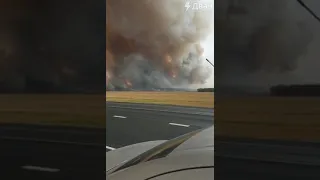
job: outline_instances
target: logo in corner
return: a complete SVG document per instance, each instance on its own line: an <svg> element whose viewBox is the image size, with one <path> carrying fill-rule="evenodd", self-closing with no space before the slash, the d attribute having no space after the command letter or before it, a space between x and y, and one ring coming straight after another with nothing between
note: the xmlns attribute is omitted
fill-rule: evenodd
<svg viewBox="0 0 320 180"><path fill-rule="evenodd" d="M188 11L188 10L191 6L190 7L190 2L187 1L185 4L186 11Z"/></svg>

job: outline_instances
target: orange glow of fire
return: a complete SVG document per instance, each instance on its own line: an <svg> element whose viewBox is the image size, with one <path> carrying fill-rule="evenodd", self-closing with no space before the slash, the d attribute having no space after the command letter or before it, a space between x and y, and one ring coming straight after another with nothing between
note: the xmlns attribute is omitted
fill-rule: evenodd
<svg viewBox="0 0 320 180"><path fill-rule="evenodd" d="M132 83L128 80L126 78L125 83L128 87L132 87Z"/></svg>
<svg viewBox="0 0 320 180"><path fill-rule="evenodd" d="M176 78L177 77L177 73L173 70L172 70L169 72L169 76L173 78Z"/></svg>
<svg viewBox="0 0 320 180"><path fill-rule="evenodd" d="M165 54L164 59L167 64L171 64L172 62L172 58L169 54Z"/></svg>

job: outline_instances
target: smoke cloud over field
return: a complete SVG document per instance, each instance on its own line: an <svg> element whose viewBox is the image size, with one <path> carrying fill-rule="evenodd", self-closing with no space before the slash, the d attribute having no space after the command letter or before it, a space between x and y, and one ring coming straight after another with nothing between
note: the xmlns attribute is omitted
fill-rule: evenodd
<svg viewBox="0 0 320 180"><path fill-rule="evenodd" d="M159 1L141 0L130 1L124 0L109 0L107 3L107 83L109 88L116 86L139 88L159 88L182 87L189 87L194 84L205 84L212 73L212 68L205 60L202 52L214 49L204 49L201 44L209 35L213 33L213 9L200 11L192 10L185 11L185 0L163 0ZM213 4L213 0L206 1Z"/></svg>
<svg viewBox="0 0 320 180"><path fill-rule="evenodd" d="M306 72L306 66L303 65L306 59L316 62L315 55L315 51L312 52L312 47L319 46L319 37L314 33L320 31L314 25L318 23L294 0L278 0L274 1L266 0L261 0L257 1L253 0L216 0L215 9L215 27L216 47L215 51L216 55L216 65L217 69L215 74L218 84L231 85L247 85L261 87L268 87L273 84L282 83L300 83L305 75L302 71ZM309 69L317 64L308 63ZM300 70L302 66L305 70ZM300 74L296 74L299 70Z"/></svg>
<svg viewBox="0 0 320 180"><path fill-rule="evenodd" d="M55 91L59 90L63 91L67 89L73 92L79 87L88 90L99 89L103 89L105 84L104 76L105 72L105 12L104 1L86 1L76 0L66 1L58 0L54 1L42 0L0 0L0 92L34 92Z"/></svg>

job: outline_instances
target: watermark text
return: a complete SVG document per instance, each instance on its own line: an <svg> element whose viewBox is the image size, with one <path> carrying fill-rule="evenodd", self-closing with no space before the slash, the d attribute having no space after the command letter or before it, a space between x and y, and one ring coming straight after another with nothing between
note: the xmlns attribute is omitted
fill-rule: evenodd
<svg viewBox="0 0 320 180"><path fill-rule="evenodd" d="M185 4L185 8L187 12L189 10L198 11L209 10L213 10L214 8L214 7L213 3L200 1L195 2L189 1L188 0Z"/></svg>

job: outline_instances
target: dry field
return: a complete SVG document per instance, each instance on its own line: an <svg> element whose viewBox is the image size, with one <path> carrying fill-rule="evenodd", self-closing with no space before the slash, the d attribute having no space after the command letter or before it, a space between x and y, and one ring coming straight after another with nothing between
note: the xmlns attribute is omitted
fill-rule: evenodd
<svg viewBox="0 0 320 180"><path fill-rule="evenodd" d="M142 103L163 104L176 105L187 106L204 107L213 108L214 104L214 100L213 93L201 92L146 92L112 92L108 91L106 94L107 101L121 102Z"/></svg>
<svg viewBox="0 0 320 180"><path fill-rule="evenodd" d="M105 127L105 114L100 112L105 112L105 103L96 103L102 100L103 96L85 95L0 95L0 123L15 123L38 124L48 124L72 126L99 127Z"/></svg>
<svg viewBox="0 0 320 180"><path fill-rule="evenodd" d="M237 98L216 100L215 115L215 133L220 135L238 137L262 138L267 139L299 140L310 141L320 141L320 98L276 97L254 97L250 98Z"/></svg>

